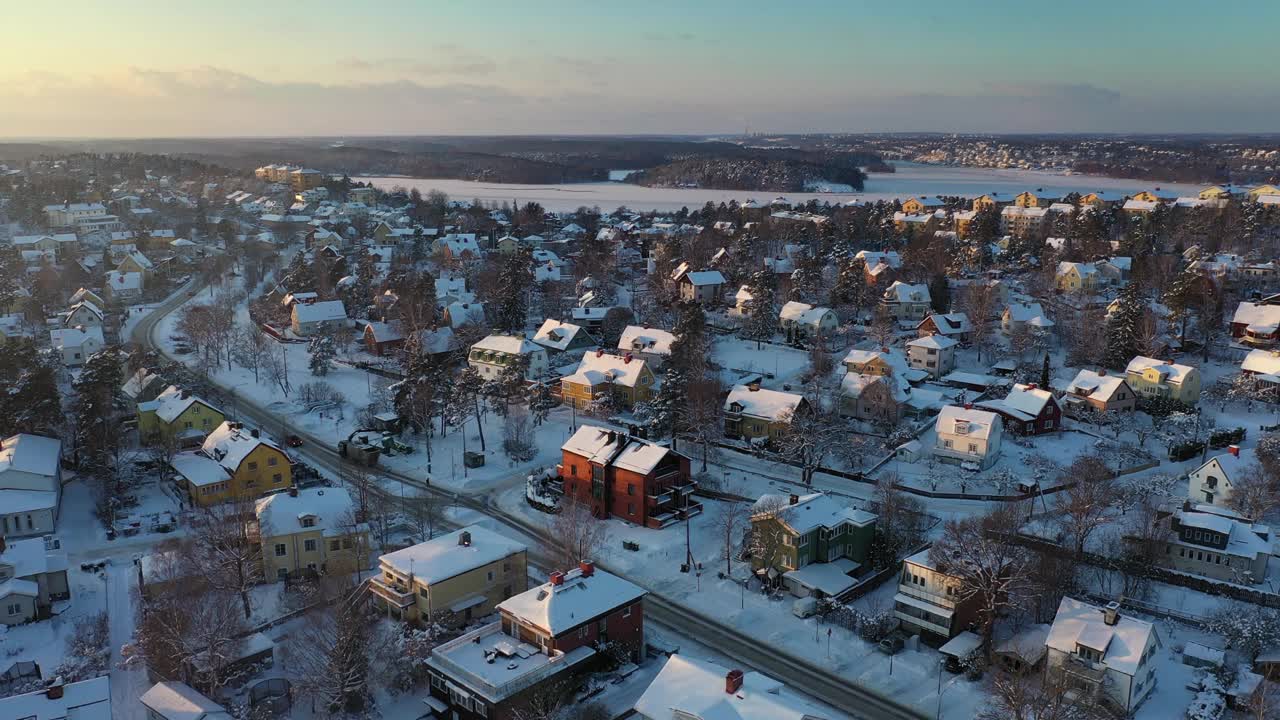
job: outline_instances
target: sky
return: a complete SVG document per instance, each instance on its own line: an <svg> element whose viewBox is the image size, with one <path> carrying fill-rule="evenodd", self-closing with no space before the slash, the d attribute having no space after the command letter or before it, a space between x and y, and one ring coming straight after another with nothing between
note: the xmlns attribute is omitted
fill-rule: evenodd
<svg viewBox="0 0 1280 720"><path fill-rule="evenodd" d="M1280 132L1280 65L1272 61L1280 3L1264 0L1231 3L1141 0L1026 4L997 0L917 0L910 2L707 0L572 1L440 0L272 0L112 0L4 0L0 15L0 138L494 134L711 134L752 132Z"/></svg>

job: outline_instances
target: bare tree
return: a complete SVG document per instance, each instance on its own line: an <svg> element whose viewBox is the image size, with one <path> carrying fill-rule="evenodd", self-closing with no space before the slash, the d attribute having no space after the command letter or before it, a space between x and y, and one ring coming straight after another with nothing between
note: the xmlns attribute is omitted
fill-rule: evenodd
<svg viewBox="0 0 1280 720"><path fill-rule="evenodd" d="M719 501L715 512L712 516L713 526L723 545L723 550L726 566L725 571L726 575L732 575L732 560L736 543L742 535L746 525L749 521L750 509L746 504L732 499L725 498ZM720 489L727 494L734 495L741 494L742 488L739 484Z"/></svg>
<svg viewBox="0 0 1280 720"><path fill-rule="evenodd" d="M992 333L992 318L996 309L997 296L994 287L986 282L976 281L967 284L961 297L961 306L969 320L971 329L970 338L972 344L978 351L980 361L984 350L989 346Z"/></svg>
<svg viewBox="0 0 1280 720"><path fill-rule="evenodd" d="M787 461L800 467L802 483L811 487L815 473L821 468L823 461L847 432L838 418L820 409L818 397L803 403L793 412L787 412L779 419L788 426L780 440L780 452Z"/></svg>
<svg viewBox="0 0 1280 720"><path fill-rule="evenodd" d="M375 476L363 468L351 465L344 465L340 472L340 479L350 488L355 501L355 516L358 522L367 522L369 517L374 493L379 491Z"/></svg>
<svg viewBox="0 0 1280 720"><path fill-rule="evenodd" d="M1113 480L1113 474L1101 457L1094 455L1080 455L1064 472L1062 481L1071 484L1058 494L1056 517L1059 527L1072 539L1077 555L1083 554L1088 538L1105 523L1107 517L1119 500L1119 494Z"/></svg>
<svg viewBox="0 0 1280 720"><path fill-rule="evenodd" d="M566 495L561 501L560 511L549 518L549 550L553 559L560 568L575 568L581 561L594 559L601 554L608 540L608 530L605 522L595 517L590 506L574 497Z"/></svg>
<svg viewBox="0 0 1280 720"><path fill-rule="evenodd" d="M256 519L255 500L246 498L237 498L228 502L194 508L190 526L192 539L197 542L209 565L206 569L205 578L213 588L235 594L240 598L246 620L251 617L250 589L263 580L261 543Z"/></svg>
<svg viewBox="0 0 1280 720"><path fill-rule="evenodd" d="M750 508L748 520L752 526L747 539L749 553L754 561L759 562L762 569L783 569L780 563L783 555L784 545L780 530L775 523L767 522L770 518L775 517L788 507L788 498L780 495L764 495Z"/></svg>
<svg viewBox="0 0 1280 720"><path fill-rule="evenodd" d="M698 444L701 450L701 472L707 472L710 446L722 439L724 426L723 413L722 387L719 381L712 378L687 383L687 401L677 409L679 427L686 428L685 432Z"/></svg>
<svg viewBox="0 0 1280 720"><path fill-rule="evenodd" d="M286 649L293 683L302 696L310 698L313 708L328 718L361 711L366 705L370 695L368 684L370 662L369 623L365 611L364 590L362 586L347 591L331 606L317 609L308 615L307 621L291 637Z"/></svg>
<svg viewBox="0 0 1280 720"><path fill-rule="evenodd" d="M274 341L270 338L259 328L251 323L240 327L236 332L232 341L231 352L233 360L240 366L253 372L255 383L259 382L260 372L266 363L266 357Z"/></svg>
<svg viewBox="0 0 1280 720"><path fill-rule="evenodd" d="M885 306L879 304L874 312L871 324L867 329L867 336L876 342L880 348L887 347L896 336L896 321Z"/></svg>
<svg viewBox="0 0 1280 720"><path fill-rule="evenodd" d="M443 507L439 497L431 493L425 492L404 498L403 503L404 510L417 535L425 541L434 537L435 528L442 519Z"/></svg>
<svg viewBox="0 0 1280 720"><path fill-rule="evenodd" d="M873 506L877 514L876 534L871 551L871 558L876 567L887 567L896 562L901 554L921 541L923 534L922 521L923 513L920 500L896 487L899 479L895 473L886 473L877 480L873 497Z"/></svg>
<svg viewBox="0 0 1280 720"><path fill-rule="evenodd" d="M1016 508L997 507L987 515L966 517L949 521L945 524L942 536L930 549L930 560L938 570L960 578L957 601L974 600L978 611L981 632L989 645L997 616L1020 605L1024 593L1030 586L1029 578L1032 554L1021 546L1009 541L1020 525Z"/></svg>
<svg viewBox="0 0 1280 720"><path fill-rule="evenodd" d="M990 704L977 715L977 720L1104 720L1111 717L1106 710L1090 700L1086 694L1070 693L1059 674L1043 675L1037 672L1024 676L1007 673L993 673L990 687Z"/></svg>
<svg viewBox="0 0 1280 720"><path fill-rule="evenodd" d="M1230 494L1225 501L1227 506L1250 519L1261 519L1280 506L1280 486L1264 471L1261 462L1255 461L1246 466L1233 480Z"/></svg>

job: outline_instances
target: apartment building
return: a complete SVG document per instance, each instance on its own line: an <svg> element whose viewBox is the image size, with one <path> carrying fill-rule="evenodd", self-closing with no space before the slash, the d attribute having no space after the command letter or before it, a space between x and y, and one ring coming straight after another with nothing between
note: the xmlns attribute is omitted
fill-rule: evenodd
<svg viewBox="0 0 1280 720"><path fill-rule="evenodd" d="M559 476L563 480L565 496L589 505L598 518L618 517L634 524L652 528L660 528L702 513L703 506L691 498L696 484L691 480L689 458L666 447L616 431L590 425L582 425L562 447L562 461L558 468Z"/></svg>
<svg viewBox="0 0 1280 720"><path fill-rule="evenodd" d="M945 569L936 567L929 557L929 550L924 550L904 559L897 593L894 597L894 613L908 632L925 635L935 642L944 642L973 627L978 620L978 600L976 596L962 597L962 579L947 573Z"/></svg>

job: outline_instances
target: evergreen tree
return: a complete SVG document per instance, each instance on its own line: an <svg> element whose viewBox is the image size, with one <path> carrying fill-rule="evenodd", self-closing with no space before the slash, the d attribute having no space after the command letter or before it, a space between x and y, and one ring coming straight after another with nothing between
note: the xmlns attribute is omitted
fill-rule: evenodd
<svg viewBox="0 0 1280 720"><path fill-rule="evenodd" d="M530 269L532 263L531 250L522 248L505 259L499 274L494 320L496 328L509 333L517 333L523 331L527 320L529 291L532 284L532 276Z"/></svg>
<svg viewBox="0 0 1280 720"><path fill-rule="evenodd" d="M1125 368L1136 354L1144 311L1143 300L1136 283L1131 282L1121 290L1117 300L1117 306L1108 319L1106 325L1104 363L1109 367L1117 370Z"/></svg>
<svg viewBox="0 0 1280 720"><path fill-rule="evenodd" d="M950 312L951 301L950 294L950 289L947 277L940 273L933 276L928 286L930 294L931 306L934 312L939 313L946 313Z"/></svg>
<svg viewBox="0 0 1280 720"><path fill-rule="evenodd" d="M705 315L700 304L691 302L679 304L677 321L672 332L675 338L671 345L669 365L686 370L691 377L700 377L705 369L710 349L709 340L706 333Z"/></svg>
<svg viewBox="0 0 1280 720"><path fill-rule="evenodd" d="M776 334L779 322L775 305L772 273L765 268L756 272L746 287L751 297L745 304L743 330L744 337L756 340L758 350L762 341L771 339Z"/></svg>
<svg viewBox="0 0 1280 720"><path fill-rule="evenodd" d="M799 262L791 277L792 283L789 295L789 300L812 304L816 303L822 287L822 271L821 264L816 257L805 255Z"/></svg>
<svg viewBox="0 0 1280 720"><path fill-rule="evenodd" d="M452 387L446 410L449 422L465 433L464 423L469 419L475 418L482 452L486 451L481 403L484 387L484 381L473 367L469 367L459 374Z"/></svg>
<svg viewBox="0 0 1280 720"><path fill-rule="evenodd" d="M865 275L866 265L864 260L855 257L848 260L841 269L829 297L830 304L836 307L849 306L859 311L865 306L868 293L868 288Z"/></svg>
<svg viewBox="0 0 1280 720"><path fill-rule="evenodd" d="M309 344L309 366L311 373L315 376L326 376L332 367L332 362L336 354L335 342L332 336L326 333L314 337Z"/></svg>
<svg viewBox="0 0 1280 720"><path fill-rule="evenodd" d="M1050 389L1050 358L1048 353L1046 352L1044 356L1040 380L1040 388L1047 391Z"/></svg>
<svg viewBox="0 0 1280 720"><path fill-rule="evenodd" d="M55 436L64 419L55 371L43 361L31 339L13 338L0 345L0 385L6 389L0 395L0 438L23 432Z"/></svg>
<svg viewBox="0 0 1280 720"><path fill-rule="evenodd" d="M1193 268L1193 264L1198 260L1198 253L1194 250L1189 253L1184 266L1168 285L1162 298L1163 304L1169 308L1171 321L1180 326L1179 337L1185 338L1189 318L1199 305L1199 297L1202 292L1201 288L1204 281L1199 271Z"/></svg>

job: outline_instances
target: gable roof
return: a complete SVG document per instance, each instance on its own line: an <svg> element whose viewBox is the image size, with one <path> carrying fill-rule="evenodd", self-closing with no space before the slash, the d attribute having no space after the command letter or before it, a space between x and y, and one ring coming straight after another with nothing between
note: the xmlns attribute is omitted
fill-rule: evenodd
<svg viewBox="0 0 1280 720"><path fill-rule="evenodd" d="M895 280L884 293L884 300L889 302L906 303L910 302L921 303L928 303L932 299L927 285L921 284L910 284Z"/></svg>
<svg viewBox="0 0 1280 720"><path fill-rule="evenodd" d="M678 458L682 456L668 447L630 436L625 433L591 425L582 425L562 446L562 450L587 458L591 462L602 465L620 467L646 476L670 454Z"/></svg>
<svg viewBox="0 0 1280 720"><path fill-rule="evenodd" d="M712 270L713 271L699 271L686 273L681 279L682 282L686 280L695 286L700 286L723 285L726 281L721 272Z"/></svg>
<svg viewBox="0 0 1280 720"><path fill-rule="evenodd" d="M548 318L543 323L535 334L533 341L541 345L555 350L564 351L571 345L579 333L586 335L581 326Z"/></svg>
<svg viewBox="0 0 1280 720"><path fill-rule="evenodd" d="M1126 373L1130 374L1142 375L1147 369L1154 369L1167 375L1167 382L1175 384L1182 384L1196 369L1190 366L1165 362L1157 359L1143 356L1136 356L1127 364Z"/></svg>
<svg viewBox="0 0 1280 720"><path fill-rule="evenodd" d="M937 417L935 426L938 434L959 435L981 439L989 439L992 435L994 430L1001 425L1001 418L994 413L974 408L967 408L953 405L943 406Z"/></svg>
<svg viewBox="0 0 1280 720"><path fill-rule="evenodd" d="M846 522L862 527L876 521L876 515L868 512L840 505L825 493L818 492L799 497L795 504L789 504L789 495L763 494L752 507L753 515L763 508L776 507L779 502L783 505L774 515L798 534L805 534L817 528L834 528Z"/></svg>
<svg viewBox="0 0 1280 720"><path fill-rule="evenodd" d="M284 454L283 450L263 434L253 438L252 432L236 423L225 421L207 436L201 450L210 457L216 460L229 471L235 472L246 457L260 446L265 446Z"/></svg>
<svg viewBox="0 0 1280 720"><path fill-rule="evenodd" d="M267 538L307 531L319 531L325 537L345 535L354 505L349 494L344 488L327 487L298 490L296 496L288 492L275 493L257 500L255 510L262 538ZM314 525L307 527L302 526L302 519L308 516L314 518Z"/></svg>
<svg viewBox="0 0 1280 720"><path fill-rule="evenodd" d="M757 672L746 672L741 686L735 694L726 692L727 669L709 661L673 654L668 659L661 670L632 708L643 717L658 720L671 720L677 717L689 717L704 720L820 720L825 717L821 711L796 697L781 694L782 683Z"/></svg>
<svg viewBox="0 0 1280 720"><path fill-rule="evenodd" d="M527 550L527 546L504 535L477 525L471 525L415 545L382 555L379 562L406 576L411 575L427 584L437 583ZM463 532L470 533L470 545L460 545L459 540Z"/></svg>
<svg viewBox="0 0 1280 720"><path fill-rule="evenodd" d="M811 305L795 301L790 301L783 305L779 315L781 320L788 320L807 325L818 325L825 315L832 312L829 308Z"/></svg>
<svg viewBox="0 0 1280 720"><path fill-rule="evenodd" d="M920 322L922 326L927 322L931 322L939 334L946 336L963 334L971 332L972 328L966 313L958 312L954 313L932 313Z"/></svg>
<svg viewBox="0 0 1280 720"><path fill-rule="evenodd" d="M748 385L735 385L726 398L724 407L727 411L735 404L742 406L741 412L746 415L777 421L794 412L804 399L802 395L760 388L754 390Z"/></svg>
<svg viewBox="0 0 1280 720"><path fill-rule="evenodd" d="M1127 385L1123 377L1113 375L1103 374L1086 369L1080 371L1068 386L1068 392L1089 397L1095 397L1104 401L1109 401L1122 386Z"/></svg>
<svg viewBox="0 0 1280 720"><path fill-rule="evenodd" d="M104 675L99 677L64 685L62 698L50 698L43 689L28 693L0 699L0 717L28 720L112 720L110 676Z"/></svg>
<svg viewBox="0 0 1280 720"><path fill-rule="evenodd" d="M520 355L533 353L543 349L539 345L521 336L505 335L495 335L487 336L474 344L471 349L486 350L511 355Z"/></svg>
<svg viewBox="0 0 1280 720"><path fill-rule="evenodd" d="M1002 399L979 402L979 406L993 411L1008 415L1022 421L1031 421L1038 418L1048 404L1057 402L1052 393L1046 390L1026 384L1015 384L1008 395Z"/></svg>
<svg viewBox="0 0 1280 720"><path fill-rule="evenodd" d="M575 373L563 379L567 382L592 386L608 383L612 383L626 387L634 387L643 375L646 364L644 359L629 355L615 355L597 351L583 356Z"/></svg>
<svg viewBox="0 0 1280 720"><path fill-rule="evenodd" d="M618 343L617 349L661 355L669 355L671 351L671 346L675 339L674 334L665 330L634 325L629 325L623 330Z"/></svg>
<svg viewBox="0 0 1280 720"><path fill-rule="evenodd" d="M311 303L294 303L293 308L293 313L299 323L340 321L348 318L344 303L340 300L330 300Z"/></svg>
<svg viewBox="0 0 1280 720"><path fill-rule="evenodd" d="M1121 614L1116 624L1111 626L1105 624L1103 609L1065 596L1061 601L1046 642L1047 647L1066 653L1075 653L1077 642L1103 653L1103 663L1109 668L1126 675L1132 676L1136 674L1139 661L1149 641L1159 641L1154 626L1150 623Z"/></svg>
<svg viewBox="0 0 1280 720"><path fill-rule="evenodd" d="M59 439L30 434L21 433L5 438L0 449L0 474L9 470L53 478L58 475L62 443Z"/></svg>
<svg viewBox="0 0 1280 720"><path fill-rule="evenodd" d="M143 706L153 711L166 720L220 720L224 718L230 720L230 716L223 707L184 683L178 682L163 681L154 685L141 696L140 701Z"/></svg>

